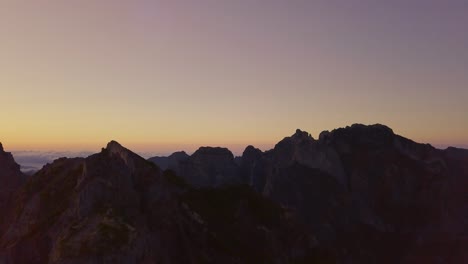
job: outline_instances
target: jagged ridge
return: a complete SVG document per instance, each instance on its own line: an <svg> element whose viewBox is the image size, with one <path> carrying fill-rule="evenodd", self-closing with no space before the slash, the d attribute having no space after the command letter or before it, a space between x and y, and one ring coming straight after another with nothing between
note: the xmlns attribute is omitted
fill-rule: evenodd
<svg viewBox="0 0 468 264"><path fill-rule="evenodd" d="M13 216L5 232L0 233L0 263L201 263L264 263L276 260L285 263L290 263L293 248L307 249L304 236L291 225L281 207L269 201L245 186L228 187L218 191L191 188L170 171L163 173L158 167L113 141L100 153L85 158L69 159L65 158L59 159L48 165L30 178L17 194L17 198L5 211Z"/></svg>
<svg viewBox="0 0 468 264"><path fill-rule="evenodd" d="M468 182L468 151L457 149L438 150L427 144L419 144L396 134L384 125L354 126L322 132L318 139L301 130L279 142L272 150L264 152L252 146L246 148L242 157L236 159L228 149L203 147L189 157L186 153L178 153L169 158L150 159L155 162L166 162L166 172L112 140L101 153L85 158L57 160L10 191L10 200L2 211L6 215L0 228L0 263L134 263L149 262L172 263L373 263L430 263L441 260L447 263L463 263L468 261L464 248L468 245L465 234L468 212L465 205ZM11 156L0 151L0 172L19 169ZM1 156L8 162L2 165Z"/></svg>

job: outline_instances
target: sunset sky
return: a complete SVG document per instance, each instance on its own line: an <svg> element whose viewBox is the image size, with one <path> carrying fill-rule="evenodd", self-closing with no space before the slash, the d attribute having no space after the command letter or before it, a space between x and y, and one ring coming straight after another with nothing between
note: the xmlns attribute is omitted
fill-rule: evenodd
<svg viewBox="0 0 468 264"><path fill-rule="evenodd" d="M200 145L223 145L239 153L248 143L266 149L298 128L308 131L316 138L321 131L358 123L383 123L393 128L395 132L418 141L439 146L455 145L468 147L468 0L462 0L143 0L0 0L0 140L8 150L96 151L113 139L138 152L168 153L182 149L192 151Z"/></svg>

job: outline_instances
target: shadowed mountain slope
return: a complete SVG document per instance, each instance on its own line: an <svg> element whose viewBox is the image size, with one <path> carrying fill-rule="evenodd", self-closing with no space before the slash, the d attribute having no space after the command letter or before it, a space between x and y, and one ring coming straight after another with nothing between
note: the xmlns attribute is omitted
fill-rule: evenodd
<svg viewBox="0 0 468 264"><path fill-rule="evenodd" d="M388 127L381 125L357 125L324 132L316 139L300 130L279 142L272 150L263 152L252 146L247 147L241 157L235 158L227 148L202 147L190 156L181 152L168 158L144 159L112 140L101 152L85 158L58 159L25 180L10 154L0 151L0 194L4 196L0 229L0 263L241 263L468 263L467 245L468 215L468 150L452 148L440 150L426 144L419 144L396 134ZM156 163L168 169L163 172Z"/></svg>
<svg viewBox="0 0 468 264"><path fill-rule="evenodd" d="M451 263L468 261L468 255L459 250L468 244L465 233L468 226L468 209L465 205L468 188L468 151L454 148L440 150L426 144L419 144L396 134L389 128L379 124L369 126L356 124L349 127L322 132L317 140L304 131L298 130L292 136L284 138L271 150L263 152L251 146L247 147L238 162L216 162L214 158L208 158L197 164L192 163L192 171L204 170L212 181L203 181L211 187L235 183L231 175L237 172L236 180L249 185L258 192L298 214L309 232L317 238L317 243L339 262L373 263L377 261L391 263L436 263L439 259ZM202 177L179 170L182 176L190 182L198 182ZM220 166L214 170L206 170L207 165L214 162ZM179 163L180 168L187 165ZM428 250L432 253L427 257Z"/></svg>
<svg viewBox="0 0 468 264"><path fill-rule="evenodd" d="M264 198L246 186L228 187L219 190L205 189L193 189L171 171L163 172L156 166L123 147L113 140L99 153L86 158L58 159L29 178L27 182L16 194L16 199L5 210L13 215L7 229L0 234L0 263L269 263L273 262L290 263L304 257L308 239L294 227L290 219L280 206ZM293 249L300 253L293 255Z"/></svg>
<svg viewBox="0 0 468 264"><path fill-rule="evenodd" d="M0 215L3 215L0 218L0 235L4 230L9 220L9 216L5 213L6 207L13 202L13 196L16 191L24 184L26 180L26 176L22 174L20 170L20 166L16 163L11 153L5 152L1 143L0 144Z"/></svg>

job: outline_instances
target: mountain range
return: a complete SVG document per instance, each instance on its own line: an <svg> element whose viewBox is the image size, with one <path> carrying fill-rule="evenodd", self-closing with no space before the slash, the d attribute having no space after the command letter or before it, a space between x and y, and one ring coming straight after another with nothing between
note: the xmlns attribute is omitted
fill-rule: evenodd
<svg viewBox="0 0 468 264"><path fill-rule="evenodd" d="M468 263L468 166L468 150L453 148L442 150L400 136L384 125L355 125L321 133L318 139L301 130L282 140L272 149L264 152L252 146L247 147L241 157L236 157L226 148L202 147L191 155L179 151L168 157L156 157L146 160L114 141L109 142L102 151L85 158L59 158L31 176L24 176L11 154L0 148L0 264L29 263L347 263Z"/></svg>

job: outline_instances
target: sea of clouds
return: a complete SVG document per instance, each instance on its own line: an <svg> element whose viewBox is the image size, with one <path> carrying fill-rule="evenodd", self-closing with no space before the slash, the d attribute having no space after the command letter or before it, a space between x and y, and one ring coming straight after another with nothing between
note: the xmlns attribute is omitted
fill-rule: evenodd
<svg viewBox="0 0 468 264"><path fill-rule="evenodd" d="M52 162L57 159L63 157L71 158L74 157L86 157L92 154L92 152L85 152L87 151L79 152L70 152L48 151L14 151L12 153L16 162L20 165L23 172L29 172L36 171L40 169L45 165Z"/></svg>
<svg viewBox="0 0 468 264"><path fill-rule="evenodd" d="M81 157L87 157L97 152L87 151L30 151L12 151L15 160L21 167L21 171L30 174L41 169L45 165L52 162L57 159L64 157L68 158ZM167 156L167 153L144 153L136 153L145 158L148 158L154 156Z"/></svg>

